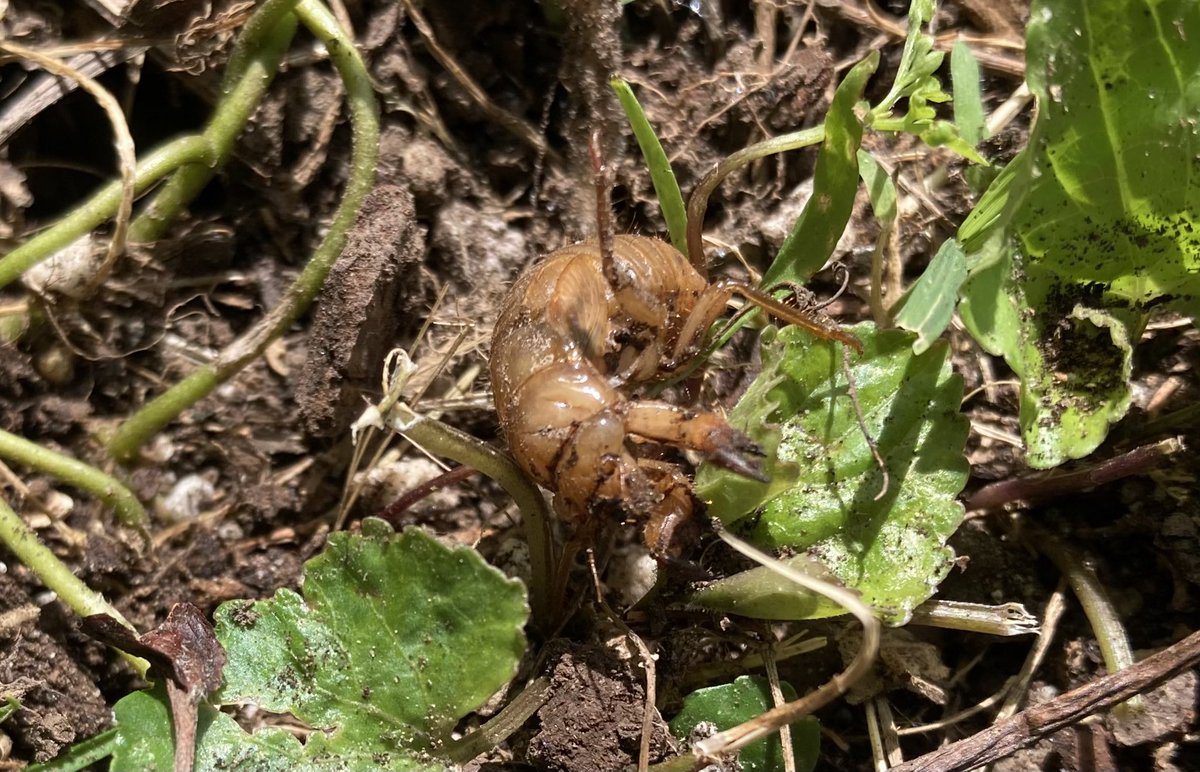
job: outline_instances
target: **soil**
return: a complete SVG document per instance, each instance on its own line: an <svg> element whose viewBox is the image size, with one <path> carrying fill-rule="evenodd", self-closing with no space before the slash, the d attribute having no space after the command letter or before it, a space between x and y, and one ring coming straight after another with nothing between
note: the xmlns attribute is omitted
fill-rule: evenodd
<svg viewBox="0 0 1200 772"><path fill-rule="evenodd" d="M303 561L320 551L331 527L350 527L438 472L418 453L388 454L374 470L354 470L350 424L380 393L384 358L393 347L409 350L418 366L407 395L423 394L420 407L483 440L503 445L484 375L490 329L512 278L541 255L602 228L653 235L666 232L644 162L605 81L616 72L632 84L671 158L682 189L689 192L718 161L758 140L821 122L840 76L868 50L883 50L882 72L892 72L902 47L886 20L904 16L904 3L886 2L873 14L858 4L634 0L631 4L444 1L423 4L427 25L414 22L408 2L337 3L353 26L383 109L377 182L314 308L255 362L162 430L127 468L108 459L98 439L118 421L214 356L276 305L324 233L347 178L350 141L341 85L306 32L235 148L234 158L159 242L134 245L96 295L81 301L50 288L34 296L12 287L0 292L0 307L29 300L32 325L16 344L0 344L0 429L117 473L154 513L147 543L93 498L19 465L0 467L2 493L53 551L142 630L153 629L182 601L209 613L221 602L300 586ZM1153 472L999 511L972 513L951 543L962 559L938 597L980 603L1019 602L1038 617L1060 580L1056 568L1021 539L1021 521L1039 522L1086 554L1123 617L1135 650L1158 650L1200 627L1196 596L1200 589L1200 458L1184 452ZM220 92L220 76L249 3L138 3L127 19L27 0L9 0L0 35L39 49L116 37L122 55L97 78L123 105L140 151L202 126ZM11 555L0 549L0 694L22 705L0 728L0 766L47 760L111 724L110 705L140 684L123 662L81 632L78 619ZM522 674L551 678L551 700L503 746L477 763L492 769L620 769L637 764L646 675L596 608L589 578L574 576L579 609L551 642L535 638ZM676 743L664 729L686 691L743 673L738 661L772 641L806 631L853 651L851 623L770 624L683 609L690 568L720 564L710 531L699 537L653 600L629 609L649 584L638 528L613 528L607 599L659 657L651 759L665 759ZM862 701L885 695L903 725L926 724L980 704L1018 672L1035 641L913 626L889 633L880 667L857 691L823 710L822 769L873 769ZM33 107L22 97L40 76L33 66L10 60L0 68L0 237L9 247L68 211L116 170L106 119L90 96L75 90ZM1135 726L1110 718L1065 728L996 769L1200 769L1195 674L1184 674L1149 695L1150 712ZM714 194L705 221L714 275L763 271L811 191L814 152L772 156L737 173ZM1200 346L1190 326L1160 323L1146 333L1135 362L1135 408L1095 456L1098 460L1176 433L1194 448L1197 428L1169 417L1195 399ZM934 175L945 182L909 199L893 241L910 281L975 202L956 158L908 139L871 136L867 146L896 170L903 191ZM953 362L967 384L972 492L986 483L1027 474L1016 439L1018 396L1004 363L952 329ZM396 518L478 548L504 569L519 573L514 508L499 486L475 477L438 491ZM1072 600L1020 702L1035 705L1104 673L1095 636ZM868 316L869 259L880 231L864 195L834 256L854 278L825 312L847 324ZM936 29L1021 42L1026 10L1020 0L985 3L943 3ZM780 663L780 675L804 694L844 667L837 645ZM753 361L750 341L740 339L712 365L702 398L730 403L746 383L746 367L721 370L723 360ZM988 726L994 707L935 731L902 738L908 759ZM1021 82L997 57L984 58L985 104L995 109ZM596 127L614 182L611 206L596 203L587 141ZM983 148L994 160L1007 161L1028 135L1028 111ZM809 286L819 299L836 294L841 274L826 269ZM363 495L339 514L345 482L357 473Z"/></svg>

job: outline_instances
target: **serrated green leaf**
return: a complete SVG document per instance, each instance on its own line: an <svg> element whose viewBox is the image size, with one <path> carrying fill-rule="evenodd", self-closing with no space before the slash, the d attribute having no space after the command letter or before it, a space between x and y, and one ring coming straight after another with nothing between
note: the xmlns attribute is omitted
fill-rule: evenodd
<svg viewBox="0 0 1200 772"><path fill-rule="evenodd" d="M1028 80L1039 101L1039 117L1020 167L1000 177L1007 189L985 195L989 214L971 214L959 235L969 254L1002 229L1001 265L979 264L988 274L963 286L969 312L962 317L973 335L1001 354L1023 378L1021 422L1031 467L1048 468L1091 453L1128 408L1131 349L1151 308L1170 305L1191 310L1200 296L1200 136L1200 51L1185 31L1200 28L1200 5L1182 0L1127 2L1120 0L1058 0L1034 4L1027 40ZM1002 192L1009 201L998 208Z"/></svg>
<svg viewBox="0 0 1200 772"><path fill-rule="evenodd" d="M933 259L909 292L903 307L896 316L895 322L898 327L918 333L913 349L917 355L926 351L948 326L953 315L960 288L967 275L967 257L954 239L948 239L941 246Z"/></svg>
<svg viewBox="0 0 1200 772"><path fill-rule="evenodd" d="M823 266L833 252L849 220L857 191L859 175L857 153L862 141L863 126L855 109L862 97L867 82L878 66L879 54L874 51L851 69L837 89L825 119L825 136L814 173L813 192L792 230L763 278L762 286L771 287L782 282L802 283Z"/></svg>
<svg viewBox="0 0 1200 772"><path fill-rule="evenodd" d="M711 722L720 730L728 729L749 720L773 707L769 683L765 678L758 676L741 676L731 683L697 690L688 695L680 712L670 723L671 732L684 740L695 726L703 722ZM791 725L791 733L795 766L798 772L811 772L815 767L819 751L820 725L816 718L809 716ZM747 746L739 753L739 765L743 772L776 772L784 768L781 742L777 733ZM780 682L780 688L786 701L796 700L795 689L786 682Z"/></svg>
<svg viewBox="0 0 1200 772"><path fill-rule="evenodd" d="M528 614L522 586L486 564L473 550L448 548L416 528L398 535L379 532L379 523L365 527L363 535L333 534L325 551L306 564L305 598L282 589L269 601L225 603L216 613L217 633L227 651L226 683L218 695L224 701L252 701L271 711L288 712L328 733L327 751L338 754L347 749L407 750L436 753L459 719L476 708L512 677L525 645L522 629Z"/></svg>
<svg viewBox="0 0 1200 772"><path fill-rule="evenodd" d="M864 342L864 353L853 357L851 367L865 424L886 464L890 480L885 494L877 500L883 479L856 418L837 347L789 327L763 345L763 372L730 414L730 423L775 452L764 465L772 484L741 481L737 475L705 465L698 471L696 488L712 515L731 525L762 506L746 530L759 546L791 548L815 558L843 583L860 591L864 601L892 623L903 623L916 605L928 598L949 569L954 553L944 544L962 520L963 510L956 498L966 481L967 465L962 453L969 425L959 411L961 380L949 370L946 345L940 341L919 357L910 350L915 336L897 331L879 331L867 323L851 329Z"/></svg>

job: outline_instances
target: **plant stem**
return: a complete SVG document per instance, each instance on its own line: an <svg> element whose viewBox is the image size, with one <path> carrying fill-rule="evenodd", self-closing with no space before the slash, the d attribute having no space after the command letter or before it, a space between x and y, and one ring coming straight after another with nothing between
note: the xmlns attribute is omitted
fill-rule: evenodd
<svg viewBox="0 0 1200 772"><path fill-rule="evenodd" d="M484 753L491 751L522 727L548 700L551 694L550 679L544 676L536 679L529 684L498 713L476 730L444 747L444 755L459 764L465 764Z"/></svg>
<svg viewBox="0 0 1200 772"><path fill-rule="evenodd" d="M444 456L476 469L500 483L514 500L521 512L530 551L531 566L530 597L535 623L543 627L553 624L550 603L554 579L555 561L550 533L550 514L542 493L508 455L474 437L434 419L415 413L402 403L394 408L394 427L412 442L439 456Z"/></svg>
<svg viewBox="0 0 1200 772"><path fill-rule="evenodd" d="M1026 523L1026 540L1049 558L1064 575L1080 603L1096 637L1108 672L1113 673L1132 667L1135 661L1125 628L1094 569L1077 550L1044 528ZM1140 696L1135 696L1116 708L1116 712L1140 711L1144 708Z"/></svg>
<svg viewBox="0 0 1200 772"><path fill-rule="evenodd" d="M351 169L342 199L325 236L305 268L289 288L280 304L261 321L226 348L214 362L198 369L126 420L108 442L109 451L121 462L130 462L145 441L184 410L197 402L256 358L308 308L345 243L346 234L356 217L361 204L374 183L379 134L378 112L369 75L351 40L324 6L314 0L301 0L295 8L296 15L324 44L346 88L353 138Z"/></svg>
<svg viewBox="0 0 1200 772"><path fill-rule="evenodd" d="M811 128L765 140L740 150L720 162L714 170L704 177L689 198L687 212L687 254L691 262L703 275L707 275L707 262L704 256L702 238L704 217L710 195L728 175L753 161L778 153L806 147L824 142L825 128L822 124Z"/></svg>
<svg viewBox="0 0 1200 772"><path fill-rule="evenodd" d="M7 432L0 431L0 457L19 463L60 480L91 494L113 509L119 521L124 525L144 530L148 524L148 516L142 505L130 490L113 477L88 464L66 456Z"/></svg>
<svg viewBox="0 0 1200 772"><path fill-rule="evenodd" d="M204 162L181 166L130 225L129 240L136 242L150 242L161 238L173 220L205 187L217 169L223 167L231 154L236 142L273 80L294 36L297 22L291 11L297 0L266 0L253 15L239 36L222 85L224 94L201 136L208 146Z"/></svg>
<svg viewBox="0 0 1200 772"><path fill-rule="evenodd" d="M4 287L20 277L25 271L71 244L113 216L121 200L121 182L113 181L103 187L88 200L60 219L52 226L0 258L0 288ZM189 136L174 140L150 152L139 165L135 177L135 192L142 192L159 179L183 165L208 162L209 145L201 136Z"/></svg>
<svg viewBox="0 0 1200 772"><path fill-rule="evenodd" d="M994 605L936 599L930 599L914 609L909 624L927 626L1001 636L1014 636L1039 633L1039 621L1021 603L1009 603Z"/></svg>
<svg viewBox="0 0 1200 772"><path fill-rule="evenodd" d="M5 500L0 499L0 538L10 551L71 609L81 616L99 614L108 615L136 633L135 629L118 610L74 575L68 567L41 542L33 531L12 509ZM144 678L149 663L125 653L126 658Z"/></svg>

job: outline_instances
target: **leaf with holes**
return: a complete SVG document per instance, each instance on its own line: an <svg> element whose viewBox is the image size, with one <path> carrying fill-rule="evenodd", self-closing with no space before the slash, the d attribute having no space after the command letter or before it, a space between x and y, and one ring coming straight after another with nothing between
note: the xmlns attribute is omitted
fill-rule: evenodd
<svg viewBox="0 0 1200 772"><path fill-rule="evenodd" d="M994 184L960 230L960 241L970 257L970 278L963 288L962 321L990 352L1002 354L1023 380L1020 421L1031 467L1048 468L1091 453L1130 406L1132 349L1152 309L1173 307L1193 314L1200 308L1200 52L1189 31L1200 29L1200 5L1182 0L1044 0L1034 5L1027 35L1028 80L1039 102L1038 118L1027 149Z"/></svg>
<svg viewBox="0 0 1200 772"><path fill-rule="evenodd" d="M850 368L863 421L887 468L887 482L856 417L855 402L843 373L840 345L815 340L799 328L785 328L763 346L763 370L731 413L729 421L769 451L764 467L772 482L762 484L705 464L697 474L697 494L709 503L709 512L727 525L736 525L760 546L800 551L817 560L841 582L861 592L864 601L891 623L904 623L914 607L928 598L952 565L953 553L945 543L961 521L964 512L956 497L966 482L968 468L963 453L969 424L958 411L962 393L961 379L950 371L945 342L937 342L921 355L912 354L913 335L897 331L880 331L865 323L851 329L866 346L862 355L852 355ZM699 604L737 613L756 599L743 595L733 605L719 585L695 596ZM843 612L826 601L813 599L800 616L814 618Z"/></svg>

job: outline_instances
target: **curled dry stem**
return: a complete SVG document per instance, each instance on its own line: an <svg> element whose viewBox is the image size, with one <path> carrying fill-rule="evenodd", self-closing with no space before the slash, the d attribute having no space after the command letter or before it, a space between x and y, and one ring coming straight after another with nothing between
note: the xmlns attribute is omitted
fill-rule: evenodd
<svg viewBox="0 0 1200 772"><path fill-rule="evenodd" d="M104 259L82 291L82 297L90 296L106 280L117 260L125 251L127 233L135 195L137 162L134 142L120 105L114 96L96 81L83 73L52 57L5 39L0 42L0 49L20 58L33 62L55 75L72 80L95 99L108 118L112 126L114 147L117 154L120 174L120 196L112 236Z"/></svg>
<svg viewBox="0 0 1200 772"><path fill-rule="evenodd" d="M703 275L707 275L707 263L703 248L703 223L709 197L726 177L753 161L782 152L804 148L824 141L825 129L823 124L815 127L783 135L754 144L734 153L722 161L701 181L689 197L687 209L687 255L691 263Z"/></svg>
<svg viewBox="0 0 1200 772"><path fill-rule="evenodd" d="M302 272L288 289L282 301L257 324L228 346L214 362L198 369L127 419L107 442L110 452L121 462L131 462L144 442L173 419L260 356L311 304L344 245L347 233L354 221L362 202L374 184L379 134L378 109L369 75L349 36L343 31L327 8L315 0L300 0L295 9L296 15L325 46L346 90L352 129L352 156L350 173L343 196L325 236Z"/></svg>
<svg viewBox="0 0 1200 772"><path fill-rule="evenodd" d="M696 769L713 762L725 754L732 753L779 730L779 728L819 709L844 693L867 673L873 665L879 648L881 625L872 612L854 592L838 585L807 575L786 565L725 530L720 530L720 537L737 551L804 588L834 601L853 615L863 625L863 642L854 659L847 668L819 688L796 700L774 708L751 720L705 739L695 745L691 753L673 758L653 768L659 772Z"/></svg>

